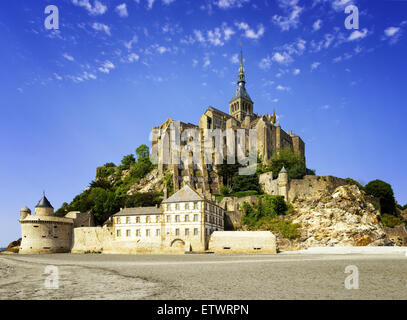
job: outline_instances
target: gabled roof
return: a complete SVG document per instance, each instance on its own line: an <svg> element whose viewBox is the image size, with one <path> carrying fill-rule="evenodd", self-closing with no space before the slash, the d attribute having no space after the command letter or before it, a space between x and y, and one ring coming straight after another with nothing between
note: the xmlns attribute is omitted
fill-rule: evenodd
<svg viewBox="0 0 407 320"><path fill-rule="evenodd" d="M51 204L48 199L47 199L45 195L43 195L43 196L36 206L36 207L40 207L53 208Z"/></svg>
<svg viewBox="0 0 407 320"><path fill-rule="evenodd" d="M122 210L112 216L123 216L142 215L158 215L162 214L161 208L153 206L155 207L144 207L126 208L122 209Z"/></svg>
<svg viewBox="0 0 407 320"><path fill-rule="evenodd" d="M162 202L163 203L185 202L192 201L199 201L204 200L204 198L187 184L178 191L167 199Z"/></svg>

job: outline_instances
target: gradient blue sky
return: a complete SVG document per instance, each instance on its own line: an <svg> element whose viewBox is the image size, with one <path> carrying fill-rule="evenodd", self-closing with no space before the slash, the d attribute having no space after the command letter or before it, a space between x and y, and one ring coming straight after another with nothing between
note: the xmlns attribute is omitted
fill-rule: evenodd
<svg viewBox="0 0 407 320"><path fill-rule="evenodd" d="M133 152L138 145L149 142L151 127L160 124L169 117L186 122L197 123L204 110L210 105L228 112L228 102L233 95L237 79L239 43L243 41L247 88L255 103L254 112L264 114L276 108L283 130L292 130L303 138L306 144L307 165L319 174L353 178L365 183L377 178L392 183L398 202L407 204L406 139L407 63L407 1L293 0L217 0L195 1L167 0L55 0L51 1L1 0L0 5L0 140L2 179L0 186L0 247L20 237L19 209L26 204L33 210L44 189L55 209L82 191L95 176L96 167L110 161L119 163L123 155ZM344 3L357 5L360 12L360 27L358 31L345 29ZM59 7L60 30L52 31L44 29L44 9L49 3Z"/></svg>

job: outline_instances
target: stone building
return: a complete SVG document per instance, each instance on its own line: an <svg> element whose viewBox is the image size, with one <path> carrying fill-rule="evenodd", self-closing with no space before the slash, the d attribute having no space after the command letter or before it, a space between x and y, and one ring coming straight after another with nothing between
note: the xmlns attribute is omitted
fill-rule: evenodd
<svg viewBox="0 0 407 320"><path fill-rule="evenodd" d="M119 242L123 243L123 247L128 247L132 242L135 247L147 248L151 251L157 250L164 251L178 250L183 252L186 251L205 251L208 247L209 238L212 232L223 230L224 226L224 210L220 207L216 201L209 200L186 184L184 187L167 199L163 201L161 207L149 207L125 208L121 210L113 216L113 226L115 238L115 242Z"/></svg>
<svg viewBox="0 0 407 320"><path fill-rule="evenodd" d="M244 129L246 133L246 140L245 147L247 153L249 146L247 135L250 130L256 129L257 150L264 164L268 163L275 152L288 146L303 156L305 161L305 145L302 139L292 132L288 133L281 128L275 112L271 115L259 115L254 112L254 103L247 91L245 73L241 51L239 72L236 91L229 102L229 114L212 107L208 107L199 120L198 125L176 121L170 118L161 125L153 128L152 149L157 158L158 167L160 173L167 171L172 173L174 187L176 192L185 183L189 183L194 188L205 194L218 193L223 182L216 173L216 165L208 164L204 159L203 150L208 147L204 145L205 135L212 135L218 128L223 132L229 129L235 130ZM194 154L187 142L172 139L174 130L182 134L190 129L194 129L198 134L197 143L201 145L201 154ZM187 161L172 161L184 152L190 155ZM213 145L210 153L215 157L215 146ZM224 135L223 150L227 148Z"/></svg>
<svg viewBox="0 0 407 320"><path fill-rule="evenodd" d="M40 253L52 253L69 252L71 248L72 232L74 221L74 219L57 217L54 214L54 210L51 204L44 195L35 207L35 215L31 215L31 211L29 208L25 207L21 209L19 222L21 223L22 237L19 253L27 254Z"/></svg>

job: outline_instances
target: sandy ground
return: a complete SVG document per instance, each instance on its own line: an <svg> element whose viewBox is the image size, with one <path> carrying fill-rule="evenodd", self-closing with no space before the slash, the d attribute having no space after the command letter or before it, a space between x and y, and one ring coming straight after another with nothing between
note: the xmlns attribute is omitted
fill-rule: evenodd
<svg viewBox="0 0 407 320"><path fill-rule="evenodd" d="M243 255L105 255L53 254L55 255L0 255L0 299L407 299L407 257L402 254L372 255L371 254L327 255L315 254ZM345 268L350 265L357 266L359 273L359 290L349 290L345 288L344 283L346 277ZM47 276L44 272L47 265L57 266L59 271L59 289L45 289L44 282Z"/></svg>

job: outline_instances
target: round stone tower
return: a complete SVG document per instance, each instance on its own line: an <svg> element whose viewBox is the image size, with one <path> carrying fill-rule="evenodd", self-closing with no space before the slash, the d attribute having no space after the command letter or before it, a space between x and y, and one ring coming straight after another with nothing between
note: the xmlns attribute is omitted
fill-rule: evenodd
<svg viewBox="0 0 407 320"><path fill-rule="evenodd" d="M289 182L288 173L284 166L283 167L279 173L278 177L279 195L283 195L285 199L285 201L288 201L288 184Z"/></svg>
<svg viewBox="0 0 407 320"><path fill-rule="evenodd" d="M22 234L22 239L19 252L24 254L47 253L69 252L71 248L73 223L73 219L57 217L54 214L54 210L51 204L45 196L44 194L41 200L40 200L35 208L35 215L30 214L31 210L26 207L21 209L21 219L20 219Z"/></svg>
<svg viewBox="0 0 407 320"><path fill-rule="evenodd" d="M31 210L26 206L24 206L20 211L20 219L23 220L29 215L31 215Z"/></svg>

